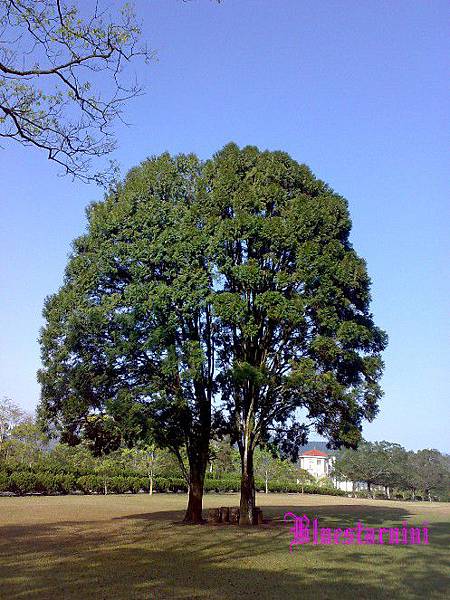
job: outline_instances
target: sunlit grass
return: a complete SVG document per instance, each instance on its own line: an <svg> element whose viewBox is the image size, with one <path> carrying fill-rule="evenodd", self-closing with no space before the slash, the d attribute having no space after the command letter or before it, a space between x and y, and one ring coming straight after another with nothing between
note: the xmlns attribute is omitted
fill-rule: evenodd
<svg viewBox="0 0 450 600"><path fill-rule="evenodd" d="M0 498L0 598L75 598L79 599L140 598L208 598L222 600L249 598L269 599L274 598L355 598L445 598L450 524L450 506L445 504L415 503L363 500L323 496L279 494L259 495L258 501L268 522L258 528L240 528L230 525L206 526L185 526L181 524L186 498L185 494L158 494L151 497L145 495ZM423 520L429 521L430 542L429 546L299 546L289 554L290 527L283 523L284 512L289 511L319 518L320 526L340 527L353 526L358 519L372 527L399 526L404 519L410 524L421 524ZM238 505L238 495L212 495L205 496L205 507Z"/></svg>

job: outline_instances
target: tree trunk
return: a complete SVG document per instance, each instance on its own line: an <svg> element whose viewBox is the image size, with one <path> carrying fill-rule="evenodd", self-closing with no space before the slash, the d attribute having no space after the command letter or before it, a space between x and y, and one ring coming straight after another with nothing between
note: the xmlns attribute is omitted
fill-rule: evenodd
<svg viewBox="0 0 450 600"><path fill-rule="evenodd" d="M268 494L268 476L266 471L265 484L265 493Z"/></svg>
<svg viewBox="0 0 450 600"><path fill-rule="evenodd" d="M388 499L390 499L390 490L389 486L385 486L385 493Z"/></svg>
<svg viewBox="0 0 450 600"><path fill-rule="evenodd" d="M184 523L195 524L205 523L202 517L202 506L205 474L208 466L211 419L211 398L200 383L195 382L196 396L199 402L200 418L200 424L191 424L190 431L186 438L187 444L187 452L189 464L188 503L184 519Z"/></svg>
<svg viewBox="0 0 450 600"><path fill-rule="evenodd" d="M204 480L207 464L205 459L201 465L196 460L196 463L190 465L188 496L188 504L184 519L184 523L196 524L204 522L202 515L202 507Z"/></svg>
<svg viewBox="0 0 450 600"><path fill-rule="evenodd" d="M149 494L152 495L153 493L153 475L150 475L149 478Z"/></svg>
<svg viewBox="0 0 450 600"><path fill-rule="evenodd" d="M239 525L253 525L254 521L255 493L255 487L253 465L253 450L250 446L248 438L246 438L244 446L242 450L241 459L242 468L241 483L240 512Z"/></svg>

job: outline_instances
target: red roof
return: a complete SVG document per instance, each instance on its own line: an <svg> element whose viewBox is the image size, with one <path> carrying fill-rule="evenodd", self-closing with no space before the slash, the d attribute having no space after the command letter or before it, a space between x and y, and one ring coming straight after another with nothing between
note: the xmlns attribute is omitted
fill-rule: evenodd
<svg viewBox="0 0 450 600"><path fill-rule="evenodd" d="M312 449L314 450L309 450L304 452L301 456L307 456L326 457L324 458L328 457L328 454L318 450Z"/></svg>

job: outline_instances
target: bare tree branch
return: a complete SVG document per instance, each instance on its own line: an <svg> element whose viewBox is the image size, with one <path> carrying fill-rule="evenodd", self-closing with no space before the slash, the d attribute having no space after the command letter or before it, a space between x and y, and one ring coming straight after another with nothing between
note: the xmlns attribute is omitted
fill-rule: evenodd
<svg viewBox="0 0 450 600"><path fill-rule="evenodd" d="M118 119L123 122L122 113L124 103L142 93L142 88L135 82L124 79L124 66L137 57L148 63L154 55L144 45L140 45L141 30L131 6L125 5L114 19L96 3L89 7L89 15L81 5L65 4L59 0L0 0L0 137L45 150L48 158L61 166L65 174L86 182L94 181L107 185L113 173L110 167L94 175L92 171L92 160L110 154L116 146L112 128Z"/></svg>

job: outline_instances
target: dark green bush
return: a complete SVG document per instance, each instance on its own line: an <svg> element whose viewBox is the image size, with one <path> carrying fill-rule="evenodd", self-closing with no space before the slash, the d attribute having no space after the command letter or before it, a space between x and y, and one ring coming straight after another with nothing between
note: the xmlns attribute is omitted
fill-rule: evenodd
<svg viewBox="0 0 450 600"><path fill-rule="evenodd" d="M355 497L364 499L371 498L371 495L366 491L362 490L360 491L356 491L355 493Z"/></svg>
<svg viewBox="0 0 450 600"><path fill-rule="evenodd" d="M11 491L19 495L23 495L29 493L37 491L38 483L38 479L36 474L30 472L24 471L19 471L11 474L9 483Z"/></svg>
<svg viewBox="0 0 450 600"><path fill-rule="evenodd" d="M129 485L128 478L121 476L114 476L109 478L108 483L108 492L122 494L129 490Z"/></svg>
<svg viewBox="0 0 450 600"><path fill-rule="evenodd" d="M216 491L214 492L222 493L236 491L240 490L240 479L235 477L228 477L221 479L212 479L206 478L204 485L204 491L207 492Z"/></svg>
<svg viewBox="0 0 450 600"><path fill-rule="evenodd" d="M186 482L183 478L175 477L169 477L171 478L167 478L169 487L168 491L175 492L187 492L187 486Z"/></svg>
<svg viewBox="0 0 450 600"><path fill-rule="evenodd" d="M59 492L58 480L58 476L52 473L46 472L35 473L36 478L35 487L34 491L45 494L51 495Z"/></svg>
<svg viewBox="0 0 450 600"><path fill-rule="evenodd" d="M142 478L140 477L129 477L127 478L128 484L128 491L132 492L133 493L139 493L142 487Z"/></svg>
<svg viewBox="0 0 450 600"><path fill-rule="evenodd" d="M76 477L74 473L52 472L46 470L37 472L26 469L9 473L9 468L0 472L0 491L10 491L21 495L34 492L45 494L67 494L77 490L81 491L86 494L104 492L104 479L100 475L89 473ZM108 493L130 493L149 492L149 482L148 478L131 471L124 471L123 474L110 475L106 481ZM235 475L227 475L220 479L206 477L204 485L204 493L215 492L219 493L240 492L240 477ZM179 477L156 477L152 485L155 492L187 493L187 485L184 479ZM269 481L269 491L277 493L295 493L300 492L301 486L292 481L280 480ZM302 489L305 493L326 495L345 496L346 492L330 487L313 484L305 484ZM265 492L265 482L258 477L255 481L256 489L261 492ZM368 497L367 492L358 492L357 497Z"/></svg>
<svg viewBox="0 0 450 600"><path fill-rule="evenodd" d="M76 488L81 491L87 494L95 492L99 493L104 491L104 486L103 479L95 475L86 475L79 477L76 481Z"/></svg>
<svg viewBox="0 0 450 600"><path fill-rule="evenodd" d="M0 492L4 492L9 491L9 477L7 473L2 471L1 473L0 471Z"/></svg>
<svg viewBox="0 0 450 600"><path fill-rule="evenodd" d="M148 477L141 477L140 479L141 483L141 487L140 485L142 491L148 493L150 490L150 483ZM156 491L155 484L155 479L153 479L153 491Z"/></svg>

